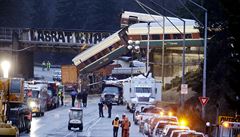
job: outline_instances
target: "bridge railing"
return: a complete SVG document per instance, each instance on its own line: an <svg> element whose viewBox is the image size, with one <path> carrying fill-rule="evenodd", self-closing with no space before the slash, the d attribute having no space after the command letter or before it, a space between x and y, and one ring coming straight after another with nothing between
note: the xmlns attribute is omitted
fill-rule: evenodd
<svg viewBox="0 0 240 137"><path fill-rule="evenodd" d="M24 28L8 28L0 27L0 41L4 41L11 42L13 37L13 33L15 32L18 34L18 38L20 42L27 43L36 44L63 45L86 45L90 46L94 45L98 43L112 34L112 32L106 31L98 31L92 32L88 31L76 30L64 30L48 29L44 29Z"/></svg>
<svg viewBox="0 0 240 137"><path fill-rule="evenodd" d="M0 40L5 41L11 41L12 40L13 32L15 32L19 34L22 32L22 29L18 28L12 28L0 27Z"/></svg>

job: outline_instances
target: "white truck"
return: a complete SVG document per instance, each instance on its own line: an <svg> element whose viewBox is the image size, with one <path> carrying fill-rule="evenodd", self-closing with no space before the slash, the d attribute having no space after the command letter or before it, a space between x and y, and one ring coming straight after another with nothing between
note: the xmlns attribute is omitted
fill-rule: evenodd
<svg viewBox="0 0 240 137"><path fill-rule="evenodd" d="M146 77L141 74L141 75L136 76L129 78L124 81L123 82L123 98L127 105L127 108L131 111L129 112L134 112L137 105L140 104L152 104L156 102L157 101L161 101L162 97L162 84L160 81L156 81L151 75L149 75Z"/></svg>

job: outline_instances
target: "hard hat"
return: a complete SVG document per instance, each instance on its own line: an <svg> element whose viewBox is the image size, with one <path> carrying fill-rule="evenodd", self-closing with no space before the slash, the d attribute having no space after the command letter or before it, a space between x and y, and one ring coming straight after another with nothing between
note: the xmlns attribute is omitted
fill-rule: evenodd
<svg viewBox="0 0 240 137"><path fill-rule="evenodd" d="M124 114L123 112L123 116L126 116L125 112Z"/></svg>
<svg viewBox="0 0 240 137"><path fill-rule="evenodd" d="M114 117L119 118L119 116L117 115Z"/></svg>

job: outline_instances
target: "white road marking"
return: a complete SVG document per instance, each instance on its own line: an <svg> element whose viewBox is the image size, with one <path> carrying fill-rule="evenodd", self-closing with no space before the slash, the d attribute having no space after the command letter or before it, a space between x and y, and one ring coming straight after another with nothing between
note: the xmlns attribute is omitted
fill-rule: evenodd
<svg viewBox="0 0 240 137"><path fill-rule="evenodd" d="M72 134L73 133L74 133L72 130L71 132L64 136L65 137L66 137Z"/></svg>
<svg viewBox="0 0 240 137"><path fill-rule="evenodd" d="M90 137L91 135L91 130L89 130L93 128L92 127L96 125L101 119L100 117L99 119L88 128L87 133L87 137Z"/></svg>

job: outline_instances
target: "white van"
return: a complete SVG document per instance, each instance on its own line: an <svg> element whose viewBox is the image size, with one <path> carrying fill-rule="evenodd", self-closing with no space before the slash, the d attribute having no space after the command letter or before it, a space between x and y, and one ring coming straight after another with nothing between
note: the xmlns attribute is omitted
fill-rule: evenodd
<svg viewBox="0 0 240 137"><path fill-rule="evenodd" d="M166 126L177 126L178 124L178 122L167 121L165 120L161 120L160 122L159 120L155 127L152 133L152 136L155 137L162 137L163 133L163 129L164 130Z"/></svg>
<svg viewBox="0 0 240 137"><path fill-rule="evenodd" d="M178 123L178 118L175 116L164 116L158 115L156 116L151 118L149 122L145 123L144 128L144 133L147 134L152 135L153 133L153 131L157 124L162 124L158 126L160 127L158 128L162 127L161 130L163 129L164 125L167 125L167 122L163 122L165 121L174 122L174 125L177 125ZM162 123L157 123L160 121L162 121Z"/></svg>
<svg viewBox="0 0 240 137"><path fill-rule="evenodd" d="M190 128L185 126L171 125L166 125L163 130L162 135L162 137L169 137L171 135L172 131L177 130L190 130Z"/></svg>
<svg viewBox="0 0 240 137"><path fill-rule="evenodd" d="M176 137L205 137L205 135L203 133L194 131L192 130L188 131L182 132Z"/></svg>
<svg viewBox="0 0 240 137"><path fill-rule="evenodd" d="M173 130L171 133L170 137L177 137L181 132L190 131L186 129L182 129L180 130Z"/></svg>

